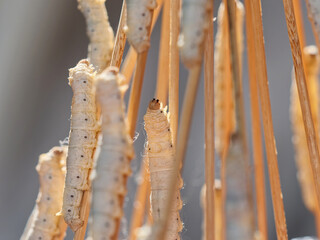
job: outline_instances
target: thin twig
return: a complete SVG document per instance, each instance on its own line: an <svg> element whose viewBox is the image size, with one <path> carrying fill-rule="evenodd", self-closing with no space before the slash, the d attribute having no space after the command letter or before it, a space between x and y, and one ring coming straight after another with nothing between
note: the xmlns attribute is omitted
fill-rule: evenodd
<svg viewBox="0 0 320 240"><path fill-rule="evenodd" d="M266 207L265 186L264 161L263 157L262 136L261 130L259 106L258 87L257 85L255 60L254 45L253 38L254 40L254 35L252 27L252 14L250 6L246 0L245 4L246 18L247 47L249 78L251 105L252 133L253 155L254 160L255 178L255 184L257 207L257 216L259 235L261 238L261 240L268 240L267 217Z"/></svg>
<svg viewBox="0 0 320 240"><path fill-rule="evenodd" d="M264 129L264 133L266 148L270 183L274 214L277 236L279 240L288 240L287 232L286 221L283 203L278 165L277 158L277 154L274 136L274 132L272 120L271 103L270 104L269 92L266 63L263 33L261 6L261 2L254 0L245 1L250 5L252 16L252 26L254 39L255 59L260 59L256 63L256 71L258 83L262 116Z"/></svg>
<svg viewBox="0 0 320 240"><path fill-rule="evenodd" d="M303 18L302 9L301 0L293 0L294 12L296 20L298 33L300 38L300 42L301 48L302 49L306 46L305 42L305 34Z"/></svg>
<svg viewBox="0 0 320 240"><path fill-rule="evenodd" d="M291 47L297 85L304 124L307 140L309 152L311 166L313 174L315 184L317 199L317 205L320 206L320 160L317 137L313 121L312 116L306 80L304 71L304 67L302 63L302 52L300 48L300 41L297 30L296 21L293 12L293 5L291 0L283 0L284 8L286 17L288 32L289 39Z"/></svg>
<svg viewBox="0 0 320 240"><path fill-rule="evenodd" d="M120 67L122 59L126 41L126 34L124 28L126 24L126 4L125 0L123 0L123 3L120 16L118 27L117 31L111 60L110 64L111 66L115 66L118 68Z"/></svg>
<svg viewBox="0 0 320 240"><path fill-rule="evenodd" d="M169 49L170 31L168 31L170 24L170 0L164 0L164 5L162 14L161 33L160 43L159 50L159 57L158 64L157 81L156 92L155 97L161 101L165 107L166 103L167 105L168 90L169 78L168 80L169 72Z"/></svg>
<svg viewBox="0 0 320 240"><path fill-rule="evenodd" d="M86 190L88 191L84 191L82 200L81 204L80 215L80 219L82 219L84 221L83 226L76 231L74 235L74 240L83 240L85 237L87 226L89 216L90 208L90 200L89 202L90 196L90 191ZM91 171L89 171L89 177Z"/></svg>
<svg viewBox="0 0 320 240"><path fill-rule="evenodd" d="M214 193L214 151L215 147L214 140L214 75L213 67L214 63L214 51L213 44L214 46L213 31L213 21L210 21L208 32L205 41L204 66L204 86L205 120L205 176L206 192L205 211L206 209L205 218L205 235L207 240L215 240L215 231L214 226L215 226ZM211 13L210 19L213 19L213 11Z"/></svg>
<svg viewBox="0 0 320 240"><path fill-rule="evenodd" d="M169 27L170 31L169 59L169 100L170 122L170 127L172 130L173 145L176 146L178 126L179 104L179 51L177 43L178 43L178 39L180 27L180 18L178 13L180 12L180 0L170 0L170 23Z"/></svg>
<svg viewBox="0 0 320 240"><path fill-rule="evenodd" d="M314 17L312 13L312 8L311 10L312 6L309 4L309 0L304 0L306 1L308 16L310 22L312 27L313 34L315 39L316 45L319 51L320 51L320 41L318 33L317 26L315 23Z"/></svg>

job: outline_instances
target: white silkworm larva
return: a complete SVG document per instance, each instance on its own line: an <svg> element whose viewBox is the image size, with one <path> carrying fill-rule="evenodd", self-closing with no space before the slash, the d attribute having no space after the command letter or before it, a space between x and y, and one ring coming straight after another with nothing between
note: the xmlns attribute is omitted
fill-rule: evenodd
<svg viewBox="0 0 320 240"><path fill-rule="evenodd" d="M183 63L189 68L200 63L203 56L202 55L203 42L204 42L206 31L209 25L209 20L211 21L214 19L209 19L210 14L209 14L212 9L212 1L208 0L184 0L182 4L182 19L181 23L182 27L181 33L179 37L179 44L182 59Z"/></svg>
<svg viewBox="0 0 320 240"><path fill-rule="evenodd" d="M62 147L53 147L48 153L40 155L38 164L36 168L39 175L40 188L39 191L35 206L29 219L23 234L20 240L54 240L56 236L62 237L65 233L66 228L61 229L59 225L61 216L56 216L56 213L60 211L62 206L63 192L65 174L62 168L64 167L66 155L66 149Z"/></svg>
<svg viewBox="0 0 320 240"><path fill-rule="evenodd" d="M144 118L145 122L145 129L147 133L148 140L147 145L147 151L149 162L151 189L151 200L152 214L155 225L161 221L161 217L164 213L168 199L170 179L174 171L174 150L172 142L172 133L170 129L169 116L165 107L164 109L159 101L160 100L153 99L150 103ZM175 240L180 239L179 233L183 227L180 217L179 212L181 209L183 204L180 195L180 190L183 184L183 181L179 172L178 176L179 182L176 188L174 202L172 202L172 208L168 224L167 234L165 240Z"/></svg>
<svg viewBox="0 0 320 240"><path fill-rule="evenodd" d="M109 23L107 11L105 5L105 0L78 0L79 8L85 17L87 26L87 34L90 40L90 43L88 49L88 58L90 62L95 68L99 72L106 68L110 63L114 42L114 35L113 30Z"/></svg>
<svg viewBox="0 0 320 240"><path fill-rule="evenodd" d="M149 28L151 27L152 19L152 14L153 10L157 7L157 0L127 0L127 23L126 30L129 43L133 46L135 50L139 53L146 51L150 45Z"/></svg>
<svg viewBox="0 0 320 240"><path fill-rule="evenodd" d="M96 147L98 127L97 128L95 98L93 86L94 86L94 70L87 60L81 60L76 67L70 70L69 84L72 88L73 94L71 112L71 124L69 136L69 141L67 161L67 169L64 193L62 213L66 222L74 232L83 225L83 220L79 219L81 201L84 191L89 190L89 171L92 167L93 163L93 155Z"/></svg>
<svg viewBox="0 0 320 240"><path fill-rule="evenodd" d="M306 139L302 114L300 106L300 102L296 85L294 70L292 72L291 101L291 106L290 108L293 136L292 140L295 148L295 158L298 171L298 179L300 183L302 192L303 200L306 206L310 211L314 212L316 209L317 200L313 180L313 176L309 156L308 148ZM318 78L319 62L318 51L315 46L309 46L304 49L305 69L310 106L316 131L318 131L318 111L319 107L318 86Z"/></svg>
<svg viewBox="0 0 320 240"><path fill-rule="evenodd" d="M99 138L99 149L95 156L95 166L91 176L92 182L92 190L91 213L89 235L91 240L108 240L115 235L116 225L116 221L120 219L123 214L122 205L120 199L124 197L126 193L126 177L131 174L130 161L134 155L132 141L129 135L126 122L124 102L121 95L119 84L122 76L118 72L117 67L109 67L96 77L96 98L101 110L102 125L101 126L101 135Z"/></svg>

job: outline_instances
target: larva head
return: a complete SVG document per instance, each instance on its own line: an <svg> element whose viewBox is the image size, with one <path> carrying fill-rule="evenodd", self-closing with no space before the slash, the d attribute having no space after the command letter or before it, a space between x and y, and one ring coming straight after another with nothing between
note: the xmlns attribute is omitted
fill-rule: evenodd
<svg viewBox="0 0 320 240"><path fill-rule="evenodd" d="M159 110L162 106L161 101L160 103L159 99L157 99L153 98L150 102L149 105L149 109L152 110Z"/></svg>
<svg viewBox="0 0 320 240"><path fill-rule="evenodd" d="M319 59L318 50L316 46L312 45L305 47L303 52L304 54L305 65L309 67L305 68L307 69L307 74L316 74L318 71L319 67Z"/></svg>
<svg viewBox="0 0 320 240"><path fill-rule="evenodd" d="M78 64L73 68L69 69L69 76L68 81L69 79L69 84L74 90L77 89L90 89L92 88L93 80L95 75L93 66L90 63L87 59L83 59L78 62Z"/></svg>

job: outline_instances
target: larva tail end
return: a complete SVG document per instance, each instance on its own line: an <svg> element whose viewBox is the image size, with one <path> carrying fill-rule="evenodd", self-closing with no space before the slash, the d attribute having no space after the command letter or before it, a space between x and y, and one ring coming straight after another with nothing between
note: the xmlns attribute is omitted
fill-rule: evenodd
<svg viewBox="0 0 320 240"><path fill-rule="evenodd" d="M157 99L153 98L150 102L149 105L149 109L152 110L159 110L161 106L159 99Z"/></svg>
<svg viewBox="0 0 320 240"><path fill-rule="evenodd" d="M73 219L69 225L72 231L76 232L77 230L83 226L84 222L83 220L79 219Z"/></svg>

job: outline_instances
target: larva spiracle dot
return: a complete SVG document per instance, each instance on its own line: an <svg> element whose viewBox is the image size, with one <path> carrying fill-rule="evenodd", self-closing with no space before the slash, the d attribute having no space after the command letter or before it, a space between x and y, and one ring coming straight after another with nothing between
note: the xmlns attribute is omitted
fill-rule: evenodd
<svg viewBox="0 0 320 240"><path fill-rule="evenodd" d="M65 174L63 170L66 156L66 148L62 147L54 147L47 153L40 155L38 164L36 168L39 175L40 188L35 207L27 224L23 234L20 240L51 240L55 237L64 235L66 228L62 228L59 224L61 216L56 215L62 208L63 189L65 177Z"/></svg>
<svg viewBox="0 0 320 240"><path fill-rule="evenodd" d="M93 83L95 75L93 67L88 60L84 59L79 62L75 68L70 69L69 84L72 88L73 92L71 111L71 123L69 137L68 153L66 165L66 176L62 211L65 221L74 232L83 225L83 220L80 219L80 209L83 193L89 189L89 180L88 176L93 164L93 155L96 147L98 128L96 116L96 108L94 90L94 83Z"/></svg>
<svg viewBox="0 0 320 240"><path fill-rule="evenodd" d="M145 128L148 140L147 143L147 155L149 160L149 164L151 187L151 194L150 198L151 204L151 211L155 225L161 221L161 217L164 213L168 199L170 179L174 171L175 160L174 155L175 154L172 139L172 133L170 129L169 115L166 108L163 108L162 105L158 99L153 99L150 103L144 118L145 122ZM176 176L179 179L176 188L174 202L172 202L172 209L170 215L166 238L166 240L171 240L180 239L179 233L183 227L179 212L182 208L183 204L180 195L180 190L183 186L183 182L180 173Z"/></svg>
<svg viewBox="0 0 320 240"><path fill-rule="evenodd" d="M96 99L101 111L101 133L99 138L98 151L96 152L94 169L91 175L92 183L92 189L91 212L89 232L89 239L95 240L102 239L108 240L115 235L117 221L122 217L123 213L121 200L125 196L127 191L126 184L126 178L131 174L130 161L134 155L132 141L128 133L125 112L124 103L120 89L119 83L122 77L118 72L118 69L114 67L109 67L96 77Z"/></svg>

